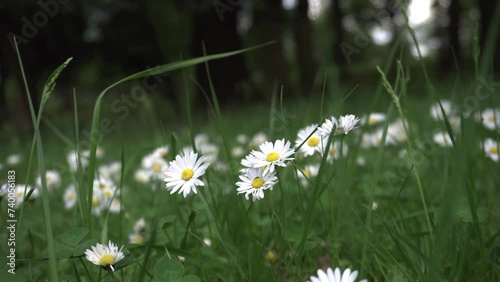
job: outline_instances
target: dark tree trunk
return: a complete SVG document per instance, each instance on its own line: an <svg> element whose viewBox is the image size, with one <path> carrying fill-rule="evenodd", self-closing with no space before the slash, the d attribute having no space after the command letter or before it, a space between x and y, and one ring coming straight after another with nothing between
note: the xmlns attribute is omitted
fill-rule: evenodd
<svg viewBox="0 0 500 282"><path fill-rule="evenodd" d="M228 10L223 13L213 7L213 1L204 1L205 5L199 6L193 17L194 21L193 26L193 39L192 43L194 56L203 56L202 42L205 43L207 54L212 54L237 50L242 49L243 45L237 30L237 15L242 5L231 6L224 1L220 2L227 5ZM215 91L221 103L227 103L241 98L243 83L248 80L248 74L243 55L239 55L220 60L216 60L209 63L211 77ZM198 81L206 93L210 93L210 89L205 64L201 64L197 66L197 75Z"/></svg>
<svg viewBox="0 0 500 282"><path fill-rule="evenodd" d="M309 10L308 0L300 0L297 8L296 19L294 26L294 35L297 48L297 58L300 75L300 87L299 89L301 94L305 94L311 91L315 78L317 65L313 53L314 44L313 35L313 29L308 16L308 8Z"/></svg>
<svg viewBox="0 0 500 282"><path fill-rule="evenodd" d="M479 0L479 7L481 16L480 23L481 27L480 28L480 47L484 50L487 39L489 36L493 36L490 33L492 29L492 24L494 20L495 12L499 3L499 0ZM497 52L493 52L494 59L492 58L494 61L493 66L496 71L500 71L500 56ZM500 43L500 37L497 36L496 49Z"/></svg>
<svg viewBox="0 0 500 282"><path fill-rule="evenodd" d="M338 69L338 77L341 81L345 81L348 77L347 68L346 70L347 62L342 51L341 44L344 40L344 30L342 22L344 15L340 5L340 0L331 0L330 9L333 31L333 56L334 62Z"/></svg>
<svg viewBox="0 0 500 282"><path fill-rule="evenodd" d="M447 9L446 15L448 15L449 23L444 34L437 33L440 35L443 45L440 51L440 67L443 74L449 73L449 71L455 69L455 58L460 67L462 62L461 49L459 39L459 25L461 10L460 4L459 0L451 0L450 6Z"/></svg>
<svg viewBox="0 0 500 282"><path fill-rule="evenodd" d="M276 90L275 86L284 86L284 93L289 94L295 90L291 88L289 78L289 67L284 55L284 44L283 40L285 24L284 13L282 9L282 0L254 0L253 5L254 9L252 29L248 33L253 44L263 43L274 40L275 43L260 50L257 50L250 55L253 57L257 68L257 73L260 73L262 77L259 79L258 84L262 92L269 96Z"/></svg>

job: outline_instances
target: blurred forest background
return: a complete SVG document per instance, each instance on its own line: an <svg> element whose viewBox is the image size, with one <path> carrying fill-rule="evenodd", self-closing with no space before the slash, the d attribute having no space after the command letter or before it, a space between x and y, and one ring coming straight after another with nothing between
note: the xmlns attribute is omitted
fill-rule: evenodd
<svg viewBox="0 0 500 282"><path fill-rule="evenodd" d="M418 66L417 51L406 28L401 4L408 10L410 25L415 29L422 53L433 80L443 82L461 77L466 79L474 75L472 46L476 35L481 47L498 24L495 14L499 7L498 0L351 0L148 0L142 1L114 0L2 0L0 6L0 123L30 127L30 119L21 74L12 43L12 35L17 37L33 99L38 102L42 87L49 74L69 57L74 57L73 61L61 76L50 107L58 116L72 111L72 92L75 87L81 112L91 109L98 94L108 85L132 73L162 64L203 55L202 41L208 54L231 51L275 40L272 45L241 55L209 63L215 89L223 105L230 107L261 101L267 102L283 86L285 96L294 98L321 94L325 78L329 92L347 87L343 95L356 86L367 96L380 79L374 66L384 66L392 46L398 43L398 54L410 70ZM203 108L206 101L201 91L210 92L205 65L200 65L185 73L180 72L149 78L146 89L155 104L180 113L185 107L184 96L187 90L192 93L194 107ZM421 71L412 71L411 80L416 86L422 78ZM114 99L121 99L120 93L130 93L131 85L118 89ZM498 74L500 55L495 53L495 67ZM496 42L500 37L490 35Z"/></svg>

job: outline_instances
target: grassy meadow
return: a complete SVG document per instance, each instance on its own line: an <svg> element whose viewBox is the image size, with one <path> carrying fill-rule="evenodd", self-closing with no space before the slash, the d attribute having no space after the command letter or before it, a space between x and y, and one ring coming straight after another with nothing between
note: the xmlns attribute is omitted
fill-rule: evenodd
<svg viewBox="0 0 500 282"><path fill-rule="evenodd" d="M483 72L477 59L477 71L474 77L441 82L428 78L415 82L403 63L393 58L372 72L380 77L378 87L373 89L333 88L301 98L287 98L286 89L277 89L270 103L258 103L240 108L221 107L215 92L207 91L205 113L190 109L190 96L185 94L186 108L182 116L162 115L163 109L146 98L123 119L108 106L116 100L107 96L114 86L154 74L179 70L211 60L253 51L242 50L173 63L127 77L103 91L95 103L93 114L80 112L78 94L74 94L74 107L63 120L44 119L44 107L50 108L51 98L59 74L64 75L64 64L48 79L37 116L32 108L33 137L19 136L14 127L2 131L1 169L2 184L1 213L2 224L15 217L15 276L8 272L11 232L5 228L0 231L2 260L1 281L306 281L320 269L334 268L358 270L358 277L372 281L500 281L500 230L498 145L500 112L498 84ZM256 193L263 192L263 197L236 192L244 169L241 161L267 141L273 144L282 139L290 142L293 158L274 168L272 185L266 189L250 179ZM192 151L203 157L209 167L198 178L204 184L185 196L166 190L165 173L175 159ZM124 255L122 259L100 260L101 266L89 261L86 249L112 241ZM341 122L334 124L331 134L319 135L324 121L352 114L360 119L352 130L343 134ZM9 201L9 190L15 186L14 202ZM15 182L6 180L11 171L15 171ZM426 73L424 65L412 71ZM260 173L268 167L252 167ZM309 142L316 136L321 142ZM393 75L385 77L391 67Z"/></svg>

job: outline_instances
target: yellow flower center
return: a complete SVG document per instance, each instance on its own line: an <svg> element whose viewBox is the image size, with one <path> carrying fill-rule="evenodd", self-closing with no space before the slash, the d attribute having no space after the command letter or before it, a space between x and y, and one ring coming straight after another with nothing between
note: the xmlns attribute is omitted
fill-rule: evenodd
<svg viewBox="0 0 500 282"><path fill-rule="evenodd" d="M307 144L311 147L315 147L319 144L319 140L320 141L318 137L314 136L313 136L309 138Z"/></svg>
<svg viewBox="0 0 500 282"><path fill-rule="evenodd" d="M46 181L49 182L52 180L52 177L49 175L46 176Z"/></svg>
<svg viewBox="0 0 500 282"><path fill-rule="evenodd" d="M115 257L112 255L108 254L103 254L99 260L99 264L103 266L113 265L115 262Z"/></svg>
<svg viewBox="0 0 500 282"><path fill-rule="evenodd" d="M101 189L103 189L107 186L103 183L99 183L99 188Z"/></svg>
<svg viewBox="0 0 500 282"><path fill-rule="evenodd" d="M489 150L490 153L493 154L498 154L498 147L494 146L496 147L491 147Z"/></svg>
<svg viewBox="0 0 500 282"><path fill-rule="evenodd" d="M252 186L257 189L261 188L263 186L264 182L263 178L257 177L252 181Z"/></svg>
<svg viewBox="0 0 500 282"><path fill-rule="evenodd" d="M24 192L20 191L19 192L18 191L16 195L18 199L19 198L20 198L24 196Z"/></svg>
<svg viewBox="0 0 500 282"><path fill-rule="evenodd" d="M152 168L154 174L158 174L161 170L162 165L161 164L160 162L156 162L153 166L153 170Z"/></svg>
<svg viewBox="0 0 500 282"><path fill-rule="evenodd" d="M97 207L99 204L99 200L95 198L92 200L92 203L93 207Z"/></svg>
<svg viewBox="0 0 500 282"><path fill-rule="evenodd" d="M329 149L329 153L331 154L335 154L336 150L334 147L330 147Z"/></svg>
<svg viewBox="0 0 500 282"><path fill-rule="evenodd" d="M304 175L308 177L312 176L311 175L311 171L309 169L305 169L304 171Z"/></svg>
<svg viewBox="0 0 500 282"><path fill-rule="evenodd" d="M280 156L279 155L277 152L271 152L273 153L269 153L266 157L266 161L271 162L273 162L279 159Z"/></svg>
<svg viewBox="0 0 500 282"><path fill-rule="evenodd" d="M266 260L272 263L276 262L278 258L275 252L271 251L268 251L265 257Z"/></svg>
<svg viewBox="0 0 500 282"><path fill-rule="evenodd" d="M103 192L104 196L107 197L111 197L112 195L112 191L111 190L107 190Z"/></svg>
<svg viewBox="0 0 500 282"><path fill-rule="evenodd" d="M493 123L495 121L495 117L496 116L492 115L490 116L489 116L488 120Z"/></svg>
<svg viewBox="0 0 500 282"><path fill-rule="evenodd" d="M184 169L182 172L181 176L183 180L190 180L193 176L194 172L190 169Z"/></svg>
<svg viewBox="0 0 500 282"><path fill-rule="evenodd" d="M137 235L133 240L133 243L138 244L142 244L143 242L143 237L141 235Z"/></svg>
<svg viewBox="0 0 500 282"><path fill-rule="evenodd" d="M69 200L73 200L75 198L75 194L71 193L70 192L67 196L68 201Z"/></svg>
<svg viewBox="0 0 500 282"><path fill-rule="evenodd" d="M375 125L373 124L377 123L377 119L375 118L376 117L370 116L368 122L369 125Z"/></svg>

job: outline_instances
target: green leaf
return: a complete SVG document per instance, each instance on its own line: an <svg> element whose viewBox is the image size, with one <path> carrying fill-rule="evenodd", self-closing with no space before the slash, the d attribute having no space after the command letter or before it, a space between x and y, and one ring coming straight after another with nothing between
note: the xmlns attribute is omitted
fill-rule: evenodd
<svg viewBox="0 0 500 282"><path fill-rule="evenodd" d="M173 215L168 215L170 216L166 216L159 219L159 225L164 232L167 233L167 229L174 224L177 218L177 217Z"/></svg>
<svg viewBox="0 0 500 282"><path fill-rule="evenodd" d="M162 281L168 282L179 281L184 273L183 265L177 260L163 258L155 265L154 270L155 278Z"/></svg>
<svg viewBox="0 0 500 282"><path fill-rule="evenodd" d="M194 275L188 275L179 280L179 282L199 282L201 281L199 277Z"/></svg>
<svg viewBox="0 0 500 282"><path fill-rule="evenodd" d="M73 250L73 257L83 256L86 250L91 248L91 246L95 246L98 242L95 238L91 238L91 239L77 245Z"/></svg>
<svg viewBox="0 0 500 282"><path fill-rule="evenodd" d="M54 244L54 248L55 256L58 258L67 258L71 257L73 252L73 248L59 242L55 241ZM42 256L46 258L48 258L48 249L44 249L42 252Z"/></svg>
<svg viewBox="0 0 500 282"><path fill-rule="evenodd" d="M89 230L85 228L81 227L75 227L70 229L63 234L61 238L63 242L70 246L74 247L80 243L85 237L89 232Z"/></svg>

